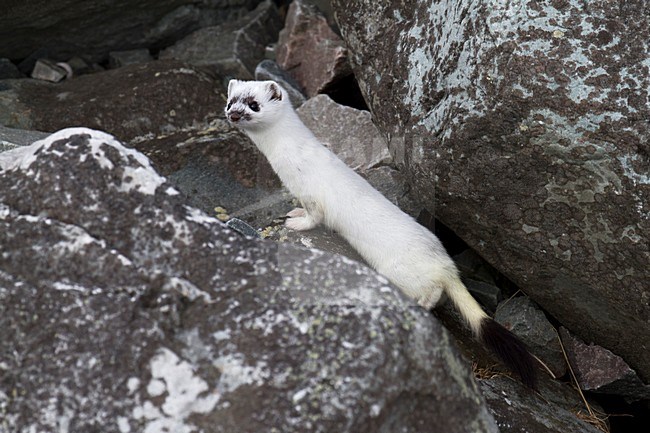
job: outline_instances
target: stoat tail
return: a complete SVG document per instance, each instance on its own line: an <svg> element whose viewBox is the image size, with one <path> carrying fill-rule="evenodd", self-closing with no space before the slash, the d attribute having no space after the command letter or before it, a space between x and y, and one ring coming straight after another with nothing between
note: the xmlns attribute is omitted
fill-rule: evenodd
<svg viewBox="0 0 650 433"><path fill-rule="evenodd" d="M524 384L531 388L536 388L537 376L536 364L534 359L523 342L511 332L488 316L477 302L471 295L459 278L456 278L448 284L445 291L457 309L470 326L476 338L480 341L491 351L512 371L518 374Z"/></svg>

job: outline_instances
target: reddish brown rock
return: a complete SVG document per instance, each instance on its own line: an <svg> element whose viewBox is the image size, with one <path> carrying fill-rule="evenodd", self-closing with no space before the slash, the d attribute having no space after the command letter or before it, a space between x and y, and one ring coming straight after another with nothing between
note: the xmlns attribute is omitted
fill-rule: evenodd
<svg viewBox="0 0 650 433"><path fill-rule="evenodd" d="M299 0L293 2L289 9L286 21L285 28L281 31L277 49L277 62L284 69L290 72L303 87L306 93L310 97L320 93L326 93L329 88L344 78L352 74L352 70L348 61L348 51L340 37L333 32L326 20L316 9Z"/></svg>
<svg viewBox="0 0 650 433"><path fill-rule="evenodd" d="M610 351L600 346L592 344L587 344L578 338L572 335L564 328L560 328L560 335L572 368L581 389L601 393L620 395L631 401L635 401L643 399L650 399L650 386L644 384L624 360Z"/></svg>

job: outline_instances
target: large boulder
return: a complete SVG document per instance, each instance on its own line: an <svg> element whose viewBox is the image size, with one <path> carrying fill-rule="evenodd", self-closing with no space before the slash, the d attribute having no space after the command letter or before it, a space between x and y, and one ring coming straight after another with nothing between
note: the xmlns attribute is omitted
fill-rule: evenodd
<svg viewBox="0 0 650 433"><path fill-rule="evenodd" d="M32 2L0 1L0 57L18 60L34 55L52 57L58 60L66 60L74 55L82 54L88 58L97 61L105 58L110 51L145 47L160 48L200 27L217 24L235 19L255 7L261 0L215 0L208 2L200 2L184 0L119 0L110 2L94 0L64 0L56 2L42 1Z"/></svg>
<svg viewBox="0 0 650 433"><path fill-rule="evenodd" d="M648 381L650 377L650 313L647 285L650 280L648 221L650 217L650 185L647 146L650 134L650 67L646 55L650 48L650 6L647 2L569 1L548 3L542 9L537 2L457 1L377 2L333 0L337 18L348 47L355 74L380 129L390 140L390 148L425 206L562 323L587 341L594 341L620 355Z"/></svg>
<svg viewBox="0 0 650 433"><path fill-rule="evenodd" d="M498 432L465 362L458 354L447 332L429 313L411 304L388 282L368 268L340 256L240 236L216 220L187 205L183 195L152 169L149 159L106 134L85 128L63 130L29 146L0 153L0 398L0 431L205 432L355 432L422 431L422 427L447 432Z"/></svg>

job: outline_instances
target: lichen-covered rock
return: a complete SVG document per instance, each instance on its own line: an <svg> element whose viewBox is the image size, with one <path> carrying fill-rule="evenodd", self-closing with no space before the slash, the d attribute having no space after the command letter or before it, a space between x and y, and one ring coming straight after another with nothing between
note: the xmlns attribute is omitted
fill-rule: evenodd
<svg viewBox="0 0 650 433"><path fill-rule="evenodd" d="M497 432L468 369L441 325L427 312L413 305L374 271L339 256L243 237L185 203L182 195L153 170L148 159L135 150L126 148L109 135L84 128L64 130L30 146L3 152L0 167L0 431L25 433L33 431L173 432L325 432L422 431L422 426L444 432Z"/></svg>
<svg viewBox="0 0 650 433"><path fill-rule="evenodd" d="M549 3L480 1L373 2L332 0L342 34L347 43L355 73L378 126L390 140L391 151L428 209L568 328L622 356L646 380L650 380L650 311L647 283L650 279L649 254L650 183L647 144L650 139L650 105L650 64L646 54L650 49L650 6L647 2L567 1Z"/></svg>

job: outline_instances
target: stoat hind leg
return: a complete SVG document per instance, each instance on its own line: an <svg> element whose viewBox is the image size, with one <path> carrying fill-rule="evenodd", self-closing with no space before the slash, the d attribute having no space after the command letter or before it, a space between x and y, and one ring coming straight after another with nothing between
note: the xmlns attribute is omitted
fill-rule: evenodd
<svg viewBox="0 0 650 433"><path fill-rule="evenodd" d="M288 218L285 223L286 227L293 230L300 231L304 231L312 229L316 227L322 220L322 215L315 212L309 212L302 208L295 208L287 214Z"/></svg>

